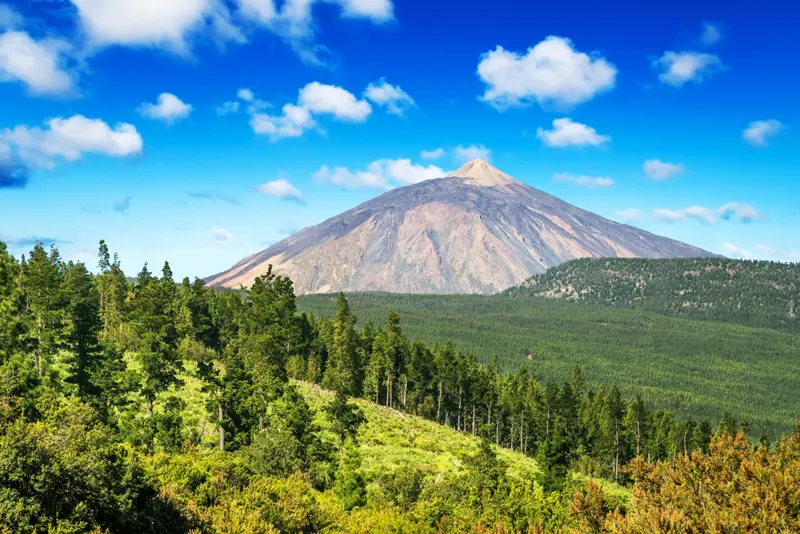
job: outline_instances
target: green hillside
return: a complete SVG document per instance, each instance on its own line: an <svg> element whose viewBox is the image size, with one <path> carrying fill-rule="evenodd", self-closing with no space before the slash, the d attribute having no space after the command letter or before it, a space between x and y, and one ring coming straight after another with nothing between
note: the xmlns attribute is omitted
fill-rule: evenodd
<svg viewBox="0 0 800 534"><path fill-rule="evenodd" d="M645 310L669 315L779 329L794 332L800 332L800 265L761 261L732 260L724 258L647 260L637 259L589 259L575 260L550 269L545 273L531 278L520 286L508 290L505 294L512 298L540 297L550 299L577 301L617 307Z"/></svg>
<svg viewBox="0 0 800 534"><path fill-rule="evenodd" d="M616 385L627 395L639 393L654 407L670 409L682 415L717 420L727 411L737 414L749 423L753 436L763 431L772 434L790 429L800 414L800 365L800 337L775 330L665 316L649 312L602 307L597 305L535 299L510 299L505 296L439 296L366 293L348 295L350 304L362 324L368 319L381 324L385 319L387 307L396 310L403 319L404 330L409 337L432 343L452 341L457 348L486 361L496 354L502 367L511 371L526 366L546 381L567 381L574 366L580 365L590 385ZM299 310L330 316L336 305L335 297L328 295L298 297Z"/></svg>

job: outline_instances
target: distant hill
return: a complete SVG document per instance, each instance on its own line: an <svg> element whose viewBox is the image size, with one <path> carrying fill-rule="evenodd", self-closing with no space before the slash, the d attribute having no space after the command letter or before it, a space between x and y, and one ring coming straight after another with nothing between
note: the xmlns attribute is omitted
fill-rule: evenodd
<svg viewBox="0 0 800 534"><path fill-rule="evenodd" d="M494 293L519 284L532 275L571 259L585 257L630 257L649 258L706 257L714 255L705 250L603 218L520 182L482 160L473 160L448 176L394 189L317 225L306 228L262 251L245 258L226 271L206 278L209 285L233 288L249 286L272 265L276 273L293 279L296 294L369 291L385 291L401 293Z"/></svg>
<svg viewBox="0 0 800 534"><path fill-rule="evenodd" d="M731 260L724 258L694 258L688 259L644 260L638 259L586 259L574 260L550 269L546 273L533 276L521 285L510 289L505 294L512 298L537 297L551 299L587 302L608 306L646 310L664 314L800 332L800 265L760 261Z"/></svg>

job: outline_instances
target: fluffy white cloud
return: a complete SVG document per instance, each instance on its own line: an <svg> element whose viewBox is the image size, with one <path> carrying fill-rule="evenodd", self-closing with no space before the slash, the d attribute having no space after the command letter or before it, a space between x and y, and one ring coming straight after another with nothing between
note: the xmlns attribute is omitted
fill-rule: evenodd
<svg viewBox="0 0 800 534"><path fill-rule="evenodd" d="M256 134L269 136L272 142L285 138L298 137L308 130L316 127L316 122L306 108L291 104L286 104L282 109L282 115L277 116L273 116L262 113L257 113L252 116L250 123L253 130Z"/></svg>
<svg viewBox="0 0 800 534"><path fill-rule="evenodd" d="M725 242L723 246L726 252L730 254L732 257L742 259L754 259L755 257L751 252L734 244L729 242Z"/></svg>
<svg viewBox="0 0 800 534"><path fill-rule="evenodd" d="M611 137L606 135L601 135L593 128L585 124L575 122L568 118L559 118L552 121L553 130L537 129L537 137L543 141L546 145L553 147L580 146L597 146L602 145L611 141Z"/></svg>
<svg viewBox="0 0 800 534"><path fill-rule="evenodd" d="M383 159L373 163L370 168L374 170L376 163L380 164L380 168L383 174L392 180L402 185L414 184L427 180L441 178L445 176L446 172L442 169L434 165L423 165L412 163L410 159Z"/></svg>
<svg viewBox="0 0 800 534"><path fill-rule="evenodd" d="M380 170L371 165L370 170L354 172L345 167L339 167L331 168L324 164L313 176L314 180L325 183L331 183L345 189L372 188L379 189L388 189L389 187L384 178L378 171Z"/></svg>
<svg viewBox="0 0 800 534"><path fill-rule="evenodd" d="M445 150L442 148L437 148L433 150L429 151L423 150L420 155L422 159L432 160L436 160L442 158L445 154Z"/></svg>
<svg viewBox="0 0 800 534"><path fill-rule="evenodd" d="M367 101L357 99L353 94L341 87L313 82L308 84L299 91L298 104L311 112L318 114L330 114L341 121L364 122L373 110Z"/></svg>
<svg viewBox="0 0 800 534"><path fill-rule="evenodd" d="M442 169L433 165L422 165L414 163L409 159L382 159L371 162L366 171L353 171L344 167L331 168L325 165L312 176L316 181L334 184L345 189L369 188L389 190L396 185L402 186L421 182L427 180L445 177L447 173Z"/></svg>
<svg viewBox="0 0 800 534"><path fill-rule="evenodd" d="M579 187L588 188L608 188L613 186L614 182L612 179L605 177L594 177L583 175L573 175L566 172L554 174L554 181L571 183Z"/></svg>
<svg viewBox="0 0 800 534"><path fill-rule="evenodd" d="M46 122L45 128L21 126L0 131L0 144L4 143L11 147L19 159L32 166L51 169L55 166L54 159L59 157L69 161L79 160L84 153L102 154L114 157L124 157L140 153L143 146L142 138L134 126L127 123L121 123L112 128L101 119L89 119L79 114L68 118L54 118Z"/></svg>
<svg viewBox="0 0 800 534"><path fill-rule="evenodd" d="M229 12L222 0L71 0L77 9L80 23L91 44L97 47L112 45L135 46L155 46L167 48L179 54L189 53L189 36L210 36L219 41L243 42L245 38L241 32L232 22Z"/></svg>
<svg viewBox="0 0 800 534"><path fill-rule="evenodd" d="M267 195L286 200L290 200L301 201L302 197L301 191L287 180L282 178L265 183L258 187L258 190Z"/></svg>
<svg viewBox="0 0 800 534"><path fill-rule="evenodd" d="M400 116L415 105L414 99L398 86L394 86L381 79L379 82L370 84L365 91L365 97L378 105L386 108L389 113Z"/></svg>
<svg viewBox="0 0 800 534"><path fill-rule="evenodd" d="M662 82L677 87L682 87L687 81L701 82L712 76L724 67L717 56L710 54L690 51L682 52L667 51L659 58L652 62L653 67L660 71L659 78Z"/></svg>
<svg viewBox="0 0 800 534"><path fill-rule="evenodd" d="M714 44L721 40L722 36L722 33L718 26L712 23L707 22L703 22L703 30L701 36L701 42L704 44L709 46Z"/></svg>
<svg viewBox="0 0 800 534"><path fill-rule="evenodd" d="M683 210L687 217L695 219L705 224L712 224L716 222L716 219L714 211L708 208L703 207L695 205Z"/></svg>
<svg viewBox="0 0 800 534"><path fill-rule="evenodd" d="M239 111L240 103L237 101L228 101L216 108L216 113L221 116L233 113L237 113Z"/></svg>
<svg viewBox="0 0 800 534"><path fill-rule="evenodd" d="M669 223L673 223L682 221L686 219L686 213L682 210L656 209L652 212L659 221Z"/></svg>
<svg viewBox="0 0 800 534"><path fill-rule="evenodd" d="M247 102L252 102L255 98L253 91L247 88L242 88L237 91L237 97L241 100Z"/></svg>
<svg viewBox="0 0 800 534"><path fill-rule="evenodd" d="M751 205L740 202L731 202L724 205L717 210L719 215L724 219L728 219L735 217L744 222L750 222L761 219L763 218L763 214Z"/></svg>
<svg viewBox="0 0 800 534"><path fill-rule="evenodd" d="M664 162L658 159L653 159L649 160L646 160L643 165L643 170L646 177L653 180L660 181L669 179L685 171L685 167L683 165L674 163Z"/></svg>
<svg viewBox="0 0 800 534"><path fill-rule="evenodd" d="M613 64L597 54L590 55L575 50L570 39L554 36L550 36L528 50L524 55L506 50L501 46L482 55L477 70L479 77L487 86L481 99L499 109L519 105L528 105L535 101L544 106L553 105L561 107L578 105L614 87L617 70Z"/></svg>
<svg viewBox="0 0 800 534"><path fill-rule="evenodd" d="M159 120L169 125L176 121L188 117L192 110L192 106L183 102L176 95L169 93L163 93L158 96L156 104L146 103L141 104L138 110L141 115L147 118Z"/></svg>
<svg viewBox="0 0 800 534"><path fill-rule="evenodd" d="M480 159L489 162L491 157L491 150L482 145L470 145L465 147L460 145L453 149L453 155L456 161L460 163L464 163L476 159Z"/></svg>
<svg viewBox="0 0 800 534"><path fill-rule="evenodd" d="M774 136L786 127L780 121L773 119L769 120L753 121L748 126L743 132L743 136L744 140L753 146L761 147L767 145L767 138Z"/></svg>
<svg viewBox="0 0 800 534"><path fill-rule="evenodd" d="M657 209L653 211L654 214L659 221L670 223L680 222L688 218L695 219L705 224L713 224L719 221L717 217L726 220L733 218L737 218L741 221L746 223L763 218L763 215L755 208L749 204L738 202L730 202L715 210L696 205L681 210Z"/></svg>
<svg viewBox="0 0 800 534"><path fill-rule="evenodd" d="M644 218L644 214L641 209L635 208L631 208L625 210L619 211L615 214L620 217L623 222L628 223L638 222Z"/></svg>
<svg viewBox="0 0 800 534"><path fill-rule="evenodd" d="M324 64L325 47L316 43L316 29L312 9L315 4L335 4L341 9L343 18L363 18L377 24L393 19L393 5L391 0L284 0L280 3L273 0L70 0L77 8L81 27L91 43L97 47L113 45L162 47L180 54L188 54L194 40L209 38L220 44L230 42L243 43L252 32L261 29L269 31L284 39L305 61L315 64Z"/></svg>
<svg viewBox="0 0 800 534"><path fill-rule="evenodd" d="M290 44L304 62L316 65L326 65L329 50L316 42L316 29L312 11L315 4L321 3L338 5L344 18L364 18L378 25L394 18L392 0L284 0L279 7L274 0L235 0L238 4L238 13L247 23L264 28L280 36Z"/></svg>
<svg viewBox="0 0 800 534"><path fill-rule="evenodd" d="M27 33L23 31L8 31L0 35L0 81L21 81L32 93L41 94L68 94L74 91L74 80L68 69L68 65L72 51L71 45L65 41L56 39L35 40Z"/></svg>
<svg viewBox="0 0 800 534"><path fill-rule="evenodd" d="M393 5L391 0L332 0L340 5L343 11L343 16L355 18L366 18L376 23L381 23L389 21L394 18Z"/></svg>
<svg viewBox="0 0 800 534"><path fill-rule="evenodd" d="M234 241L234 237L232 233L226 229L221 227L213 227L211 231L214 241L219 244L228 244Z"/></svg>

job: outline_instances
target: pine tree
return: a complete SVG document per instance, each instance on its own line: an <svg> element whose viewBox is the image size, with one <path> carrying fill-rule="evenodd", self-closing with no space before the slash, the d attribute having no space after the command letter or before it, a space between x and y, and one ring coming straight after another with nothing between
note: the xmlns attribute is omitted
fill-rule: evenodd
<svg viewBox="0 0 800 534"><path fill-rule="evenodd" d="M355 328L356 319L349 307L349 303L343 293L339 293L337 304L337 309L332 326L332 344L323 380L323 385L347 396L358 395L360 388L360 365L358 349L359 338Z"/></svg>
<svg viewBox="0 0 800 534"><path fill-rule="evenodd" d="M48 360L58 349L62 340L60 335L63 320L64 300L62 285L64 273L64 265L56 248L52 245L49 254L38 241L30 253L30 257L22 270L22 280L21 284L26 305L32 317L32 335L35 340L34 359L37 375L42 376Z"/></svg>

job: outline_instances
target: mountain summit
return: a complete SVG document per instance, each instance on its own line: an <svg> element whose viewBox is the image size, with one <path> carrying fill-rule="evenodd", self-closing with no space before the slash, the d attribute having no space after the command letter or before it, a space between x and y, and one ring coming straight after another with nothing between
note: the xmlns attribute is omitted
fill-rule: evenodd
<svg viewBox="0 0 800 534"><path fill-rule="evenodd" d="M243 259L227 271L208 278L207 282L214 286L235 287L248 286L272 264L275 272L292 278L297 294L334 292L377 291L416 293L493 293L519 284L531 276L571 259L589 257L628 257L651 258L704 257L714 255L695 247L605 219L520 182L482 160L472 160L449 176L395 189L317 225L306 228L260 252Z"/></svg>

